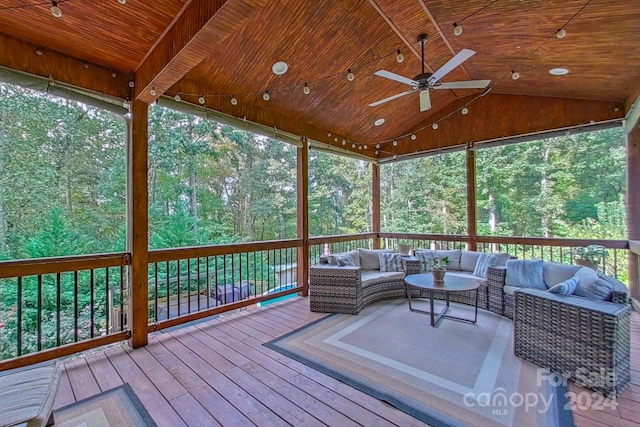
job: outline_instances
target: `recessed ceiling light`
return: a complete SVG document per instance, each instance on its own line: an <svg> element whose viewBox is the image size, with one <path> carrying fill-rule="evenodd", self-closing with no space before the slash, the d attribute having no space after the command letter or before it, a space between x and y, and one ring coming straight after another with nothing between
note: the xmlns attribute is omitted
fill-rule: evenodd
<svg viewBox="0 0 640 427"><path fill-rule="evenodd" d="M377 126L379 126L385 123L385 119L384 118L380 118L378 119L373 123Z"/></svg>
<svg viewBox="0 0 640 427"><path fill-rule="evenodd" d="M277 61L279 62L274 63L272 67L272 70L274 74L278 75L282 75L286 73L288 69L288 66L286 62L282 61Z"/></svg>
<svg viewBox="0 0 640 427"><path fill-rule="evenodd" d="M551 75L560 76L565 75L569 73L569 70L565 68L552 68L554 69L550 69L549 72Z"/></svg>

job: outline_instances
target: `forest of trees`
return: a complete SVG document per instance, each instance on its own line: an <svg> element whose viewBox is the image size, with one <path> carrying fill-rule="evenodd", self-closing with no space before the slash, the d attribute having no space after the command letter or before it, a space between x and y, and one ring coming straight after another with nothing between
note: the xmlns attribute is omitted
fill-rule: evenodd
<svg viewBox="0 0 640 427"><path fill-rule="evenodd" d="M22 259L126 251L126 122L115 115L74 101L56 98L12 85L0 84L0 260ZM286 143L153 105L149 113L149 225L151 249L282 239L296 237L296 148ZM625 143L621 128L477 150L478 231L486 235L625 239ZM382 165L381 170L382 229L389 232L466 234L466 203L465 152L459 152ZM116 274L106 283L105 273L95 275L95 294L88 289L89 272L80 272L78 286L71 275L45 275L40 285L33 276L22 282L23 351L34 351L37 287L42 287L43 348L55 345L56 321L63 325L61 344L99 333L105 326L105 294ZM309 226L311 236L357 233L371 231L371 166L367 162L311 150L309 162ZM0 358L16 355L17 281L11 278L0 280ZM277 261L259 261L272 270Z"/></svg>

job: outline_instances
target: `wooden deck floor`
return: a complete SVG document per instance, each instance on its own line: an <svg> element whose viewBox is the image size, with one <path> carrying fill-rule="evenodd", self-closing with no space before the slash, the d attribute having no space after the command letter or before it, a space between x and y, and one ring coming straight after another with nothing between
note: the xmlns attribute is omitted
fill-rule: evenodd
<svg viewBox="0 0 640 427"><path fill-rule="evenodd" d="M265 347L263 343L324 316L310 312L308 298L297 297L268 307L231 313L197 324L153 335L145 349L130 350L125 344L95 351L67 360L54 408L59 408L128 382L158 425L171 427L186 426L252 425L265 426L293 425L316 426L324 425L337 426L375 425L422 426L426 425L391 406ZM634 312L632 331L632 384L618 400L618 408L611 410L575 410L574 419L577 426L640 426L640 314Z"/></svg>

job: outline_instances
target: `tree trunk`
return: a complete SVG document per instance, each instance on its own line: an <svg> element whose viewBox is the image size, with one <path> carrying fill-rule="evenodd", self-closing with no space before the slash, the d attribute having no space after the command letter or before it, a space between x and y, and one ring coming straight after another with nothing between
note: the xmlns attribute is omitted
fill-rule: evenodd
<svg viewBox="0 0 640 427"><path fill-rule="evenodd" d="M550 154L550 148L546 147L543 152L542 158L543 164L541 175L541 202L542 208L541 215L541 226L544 237L550 237L550 222L548 204L551 188L551 183L548 177L547 170Z"/></svg>
<svg viewBox="0 0 640 427"><path fill-rule="evenodd" d="M189 177L190 199L190 210L193 218L197 223L198 215L197 194L196 183L197 185L196 179L195 160L193 156L190 156L188 165L189 171Z"/></svg>
<svg viewBox="0 0 640 427"><path fill-rule="evenodd" d="M497 218L497 214L495 204L495 200L494 196L491 192L489 195L489 219L490 233L495 236L497 231L497 225L498 221ZM498 244L494 243L492 245L492 252L498 252Z"/></svg>
<svg viewBox="0 0 640 427"><path fill-rule="evenodd" d="M6 217L5 208L4 210L5 185L0 182L0 249L0 253L7 253L7 242L8 238ZM6 111L3 107L0 113L0 181L4 178L4 167L5 145L8 139L5 127L7 120L7 115Z"/></svg>

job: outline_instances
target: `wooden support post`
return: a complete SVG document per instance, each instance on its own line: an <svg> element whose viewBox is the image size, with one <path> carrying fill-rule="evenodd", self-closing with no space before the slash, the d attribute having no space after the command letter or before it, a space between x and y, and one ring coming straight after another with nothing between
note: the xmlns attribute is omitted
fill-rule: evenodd
<svg viewBox="0 0 640 427"><path fill-rule="evenodd" d="M469 145L466 150L467 194L467 224L468 246L468 250L474 251L477 250L477 208L476 185L476 170L475 151L473 150L471 145Z"/></svg>
<svg viewBox="0 0 640 427"><path fill-rule="evenodd" d="M309 148L307 138L302 138L303 145L297 151L297 237L302 240L302 246L297 249L297 280L298 286L302 286L302 296L308 296L309 276L309 232L308 209L308 190Z"/></svg>
<svg viewBox="0 0 640 427"><path fill-rule="evenodd" d="M640 206L640 120L628 128L627 139L627 200L626 207L628 240L640 240ZM637 300L640 300L640 290L639 269L638 265L639 255L629 250L628 268L629 266L629 285L631 296Z"/></svg>
<svg viewBox="0 0 640 427"><path fill-rule="evenodd" d="M377 234L373 241L373 249L380 249L380 241L379 234L381 230L380 189L380 166L372 162L372 231Z"/></svg>
<svg viewBox="0 0 640 427"><path fill-rule="evenodd" d="M128 220L127 249L131 255L128 289L129 296L128 303L128 325L131 331L130 346L134 348L145 346L148 341L147 331L148 319L148 172L147 168L148 150L148 104L141 101L132 101L132 118L130 122L127 158L128 175L127 186L127 214Z"/></svg>

